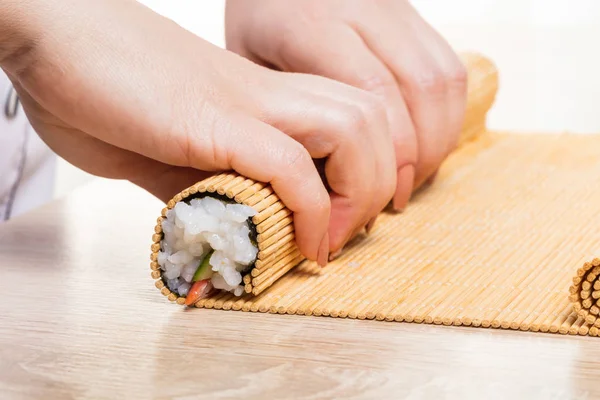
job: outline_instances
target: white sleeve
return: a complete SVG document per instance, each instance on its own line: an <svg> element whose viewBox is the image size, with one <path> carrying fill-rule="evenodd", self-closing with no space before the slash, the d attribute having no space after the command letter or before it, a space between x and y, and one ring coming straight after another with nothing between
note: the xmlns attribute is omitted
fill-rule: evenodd
<svg viewBox="0 0 600 400"><path fill-rule="evenodd" d="M53 194L56 157L38 136L30 125L10 83L6 75L0 73L0 222L24 213L45 203L51 199Z"/></svg>

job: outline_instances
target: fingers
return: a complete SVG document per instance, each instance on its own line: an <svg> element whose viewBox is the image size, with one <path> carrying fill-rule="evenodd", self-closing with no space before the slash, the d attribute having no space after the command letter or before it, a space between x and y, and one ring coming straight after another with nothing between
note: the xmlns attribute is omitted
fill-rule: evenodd
<svg viewBox="0 0 600 400"><path fill-rule="evenodd" d="M302 145L273 127L249 117L235 116L228 116L229 128L216 130L213 140L214 156L214 166L225 169L232 169L245 176L263 182L269 182L280 199L294 214L296 241L300 250L308 259L317 261L322 265L326 264L329 252L329 244L328 229L331 206L328 194L321 180L309 153ZM190 157L193 161L204 155L205 142L197 141L192 144L192 154L198 155Z"/></svg>
<svg viewBox="0 0 600 400"><path fill-rule="evenodd" d="M415 185L419 185L433 173L455 145L460 132L466 99L466 74L460 62L448 45L435 31L420 18L415 10L406 2L386 2L387 8L382 7L378 10L365 14L364 18L359 18L352 23L371 51L389 68L399 83L417 133L418 155L415 173Z"/></svg>
<svg viewBox="0 0 600 400"><path fill-rule="evenodd" d="M302 36L287 36L278 47L278 52L266 52L264 47L256 47L255 53L284 70L314 74L333 79L368 91L376 95L382 100L385 107L389 131L392 136L396 159L397 175L396 190L394 196L394 208L403 210L413 190L414 168L417 157L416 136L408 110L395 77L387 68L369 49L357 33L349 26L343 23L332 23L316 25L304 31Z"/></svg>
<svg viewBox="0 0 600 400"><path fill-rule="evenodd" d="M60 120L46 113L21 89L24 106L28 110L38 107L32 114L50 119L38 124L34 118L32 124L52 149L60 149L59 153L68 161L93 174L113 178L128 179L165 201L169 200L173 194L208 176L210 172L204 171L234 170L250 178L271 183L275 191L286 205L294 214L298 247L306 257L323 265L327 262L329 246L327 231L330 211L329 198L309 154L300 144L276 129L251 118L215 112L209 125L215 130L202 129L194 130L190 128L173 131L161 141L163 149L178 149L163 151L169 154L180 154L179 157L169 156L164 163L129 150L117 147L62 124Z"/></svg>
<svg viewBox="0 0 600 400"><path fill-rule="evenodd" d="M394 151L389 133L384 107L378 99L359 90L324 78L299 74L289 79L294 90L269 91L273 97L261 104L263 116L269 123L286 133L304 146L313 158L327 158L325 165L325 175L331 191L331 216L329 229L330 249L335 252L348 241L356 228L363 226L383 209L393 196L396 180Z"/></svg>

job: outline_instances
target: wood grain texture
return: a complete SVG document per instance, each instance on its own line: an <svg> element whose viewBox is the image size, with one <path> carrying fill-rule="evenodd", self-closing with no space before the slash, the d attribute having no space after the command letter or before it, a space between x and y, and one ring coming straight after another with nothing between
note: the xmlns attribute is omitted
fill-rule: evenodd
<svg viewBox="0 0 600 400"><path fill-rule="evenodd" d="M139 189L125 183L102 181L33 213L0 226L0 399L228 399L429 398L520 398L591 399L600 396L600 349L597 338L589 338L365 321L176 308L154 289L147 267L148 232L153 228L156 212L162 205Z"/></svg>

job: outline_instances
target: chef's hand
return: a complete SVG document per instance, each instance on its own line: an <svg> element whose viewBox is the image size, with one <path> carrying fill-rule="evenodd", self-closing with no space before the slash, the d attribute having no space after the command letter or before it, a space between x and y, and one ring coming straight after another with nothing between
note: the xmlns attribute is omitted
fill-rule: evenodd
<svg viewBox="0 0 600 400"><path fill-rule="evenodd" d="M463 122L466 100L466 71L459 59L447 43L424 21L406 0L314 0L292 1L268 0L228 0L226 10L226 36L228 48L262 65L285 71L308 73L324 76L367 90L381 98L385 103L396 156L397 182L393 205L397 209L404 209L414 187L419 186L436 172L441 163L456 145Z"/></svg>
<svg viewBox="0 0 600 400"><path fill-rule="evenodd" d="M247 177L270 183L285 204L293 211L298 245L305 256L324 265L331 249L339 248L357 228L363 226L380 211L393 196L396 175L393 149L382 102L371 94L347 85L320 77L271 71L204 41L133 0L5 0L0 6L0 63L15 85L32 125L46 143L69 162L95 175L132 181L164 200L214 171L234 170ZM327 158L325 170L332 193L327 191L312 160Z"/></svg>

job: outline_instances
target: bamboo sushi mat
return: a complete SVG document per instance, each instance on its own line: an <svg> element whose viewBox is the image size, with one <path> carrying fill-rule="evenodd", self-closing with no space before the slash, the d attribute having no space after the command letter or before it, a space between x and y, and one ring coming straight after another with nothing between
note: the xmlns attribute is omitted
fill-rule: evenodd
<svg viewBox="0 0 600 400"><path fill-rule="evenodd" d="M600 236L600 135L526 135L486 131L484 127L485 114L492 101L474 100L483 89L473 92L471 85L469 105L463 144L444 164L434 184L416 194L403 214L383 213L371 233L354 239L341 256L323 269L310 262L303 262L257 296L250 294L240 298L224 293L218 293L195 304L204 308L405 322L499 328L528 331L598 336L600 323L596 301L600 296L600 282L596 279L600 269Z"/></svg>

